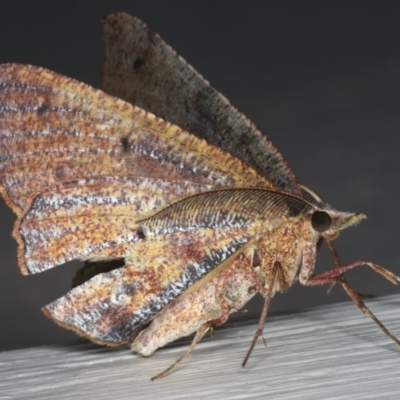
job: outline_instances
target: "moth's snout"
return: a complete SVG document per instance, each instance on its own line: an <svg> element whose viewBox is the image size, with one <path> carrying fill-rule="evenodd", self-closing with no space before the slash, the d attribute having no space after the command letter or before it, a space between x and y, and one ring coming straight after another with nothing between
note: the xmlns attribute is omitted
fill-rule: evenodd
<svg viewBox="0 0 400 400"><path fill-rule="evenodd" d="M361 213L339 213L341 214L336 220L336 229L338 230L342 230L354 225L358 224L361 220L366 218L366 215Z"/></svg>
<svg viewBox="0 0 400 400"><path fill-rule="evenodd" d="M342 212L334 210L324 212L320 211L319 213L324 213L329 216L330 220L329 228L326 221L324 230L319 230L327 239L332 240L336 239L339 235L341 230L342 230L355 225L359 223L362 219L366 218L366 215L361 213L356 213ZM325 217L323 220L328 221L328 217ZM313 216L314 220L315 219L314 215L318 213L316 211ZM313 225L314 229L318 231ZM312 223L314 222L312 218Z"/></svg>

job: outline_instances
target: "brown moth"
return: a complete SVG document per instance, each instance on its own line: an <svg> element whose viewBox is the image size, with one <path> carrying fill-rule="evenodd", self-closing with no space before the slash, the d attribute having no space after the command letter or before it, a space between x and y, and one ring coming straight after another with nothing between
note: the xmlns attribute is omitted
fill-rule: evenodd
<svg viewBox="0 0 400 400"><path fill-rule="evenodd" d="M166 375L189 352L208 330L224 323L232 312L239 310L259 291L265 298L264 309L244 365L262 331L271 297L278 291L284 291L297 281L308 286L340 283L359 308L373 319L387 335L400 344L370 311L344 278L343 273L359 265L367 265L393 283L399 284L400 278L376 264L361 260L345 265L341 264L332 243L341 230L358 223L365 215L338 211L323 201L314 191L300 184L279 152L263 134L161 39L136 18L123 13L107 16L103 22L105 50L102 79L104 92L42 68L27 65L5 64L0 67L0 192L18 217L13 234L19 245L18 258L22 274L38 273L73 259L85 260L85 266L66 295L43 308L44 313L61 325L97 343L108 345L130 344L133 351L148 356L161 347L181 337L195 333L192 344L179 360L156 378ZM323 240L327 242L335 258L335 268L322 274L314 275L316 255Z"/></svg>

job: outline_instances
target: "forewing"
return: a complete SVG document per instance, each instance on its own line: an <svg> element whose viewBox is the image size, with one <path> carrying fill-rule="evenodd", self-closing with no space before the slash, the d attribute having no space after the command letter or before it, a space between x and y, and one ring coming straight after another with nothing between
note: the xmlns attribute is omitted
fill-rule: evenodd
<svg viewBox="0 0 400 400"><path fill-rule="evenodd" d="M38 273L73 259L110 260L108 259L122 258L128 253L130 248L139 238L137 231L139 217L144 218L182 198L211 189L212 185L202 185L184 181L165 181L146 178L103 177L64 182L53 186L36 197L28 210L17 222L14 229L14 236L19 244L19 264L23 273Z"/></svg>
<svg viewBox="0 0 400 400"><path fill-rule="evenodd" d="M247 229L234 228L220 232L210 229L204 229L188 232L177 232L165 235L158 235L156 239L143 240L135 244L125 266L96 276L83 284L71 290L68 294L45 307L43 312L59 324L99 343L113 345L130 340L160 311L168 304L209 273L235 255L251 239L251 232Z"/></svg>
<svg viewBox="0 0 400 400"><path fill-rule="evenodd" d="M19 214L28 208L33 197L58 182L104 176L125 177L145 177L163 180L181 180L216 186L241 187L245 185L271 187L270 183L238 160L177 127L143 110L76 81L39 67L13 64L0 65L0 189L9 205Z"/></svg>
<svg viewBox="0 0 400 400"><path fill-rule="evenodd" d="M298 218L312 206L297 197L267 190L222 190L191 196L168 207L153 216L139 222L137 231L139 240L132 244L130 253L125 254L126 265L110 272L100 274L72 290L65 296L45 307L45 313L63 326L71 329L98 342L109 344L116 344L132 339L138 331L169 303L187 291L209 280L223 268L229 266L242 251L255 240L268 234L289 218Z"/></svg>
<svg viewBox="0 0 400 400"><path fill-rule="evenodd" d="M217 91L193 68L156 34L138 19L124 13L108 15L103 21L105 55L103 64L102 87L107 92L145 109L163 118L204 139L241 160L271 182L279 189L289 193L300 194L294 175L281 155L265 135L261 132L222 95Z"/></svg>

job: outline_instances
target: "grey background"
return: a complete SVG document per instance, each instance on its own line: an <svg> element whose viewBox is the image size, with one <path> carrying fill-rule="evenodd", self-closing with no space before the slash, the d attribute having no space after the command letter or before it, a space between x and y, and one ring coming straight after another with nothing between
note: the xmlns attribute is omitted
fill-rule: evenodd
<svg viewBox="0 0 400 400"><path fill-rule="evenodd" d="M266 133L280 150L300 180L320 193L335 207L343 210L365 212L369 218L360 225L343 233L337 244L343 263L360 258L371 259L400 274L400 260L397 230L400 222L399 190L400 72L400 34L399 15L389 2L356 1L336 2L281 1L277 2L183 1L114 1L27 2L23 1L2 2L0 6L0 62L18 62L40 65L98 87L102 54L100 20L106 13L125 11L140 17L169 43ZM16 262L16 244L10 236L15 215L0 201L0 350L74 340L75 335L58 327L41 314L40 307L67 292L77 264L71 263L39 275L24 277L20 275ZM339 286L326 296L326 288L306 288L296 285L288 293L276 296L271 307L273 311L302 308L347 299ZM358 291L382 295L399 291L395 287L363 267L347 275ZM332 258L323 251L317 262L317 271L332 267ZM260 312L260 298L247 307L253 312Z"/></svg>

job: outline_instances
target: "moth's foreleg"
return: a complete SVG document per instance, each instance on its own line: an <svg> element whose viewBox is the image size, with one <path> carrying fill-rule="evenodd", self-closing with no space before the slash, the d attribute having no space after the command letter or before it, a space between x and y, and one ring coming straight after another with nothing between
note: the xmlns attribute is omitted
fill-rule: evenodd
<svg viewBox="0 0 400 400"><path fill-rule="evenodd" d="M326 242L332 255L334 259L335 267L339 267L341 266L341 262L336 248L331 240L326 240ZM363 300L368 299L374 298L377 296L370 294L368 294L357 292L358 294ZM337 282L333 282L329 287L327 291L327 294L329 294ZM321 239L318 243L318 244L322 243Z"/></svg>
<svg viewBox="0 0 400 400"><path fill-rule="evenodd" d="M396 343L400 346L400 341L389 331L364 303L362 298L363 296L356 292L352 287L345 279L342 274L347 271L358 266L365 265L369 266L375 271L394 284L400 284L400 277L399 277L388 270L376 264L366 261L361 260L342 266L336 267L326 272L319 274L304 281L302 283L307 286L319 286L329 284L340 283L345 291L361 311L372 319L386 335L392 339Z"/></svg>
<svg viewBox="0 0 400 400"><path fill-rule="evenodd" d="M336 282L340 276L342 274L356 267L364 265L368 266L381 275L390 282L394 284L400 284L400 277L394 274L388 270L383 267L371 262L362 260L359 260L343 266L339 266L320 274L314 276L302 283L308 286L316 286Z"/></svg>

